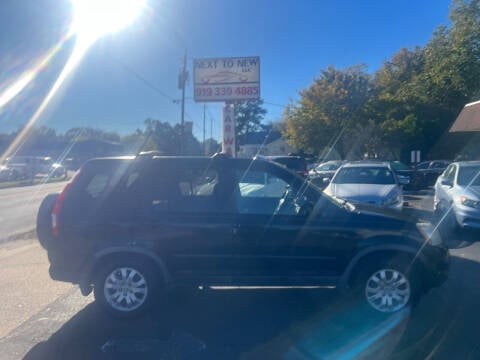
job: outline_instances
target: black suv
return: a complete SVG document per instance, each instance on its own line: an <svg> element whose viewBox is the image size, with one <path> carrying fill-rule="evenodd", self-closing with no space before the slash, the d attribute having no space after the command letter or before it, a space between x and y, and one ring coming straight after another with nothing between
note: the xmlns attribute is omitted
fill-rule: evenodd
<svg viewBox="0 0 480 360"><path fill-rule="evenodd" d="M358 208L344 201L338 201L321 193L319 189L295 173L273 162L215 156L211 158L140 156L132 157L95 159L86 163L62 193L46 196L40 208L37 221L39 240L47 250L50 263L50 274L53 279L77 283L85 296L93 289L96 301L117 315L132 315L148 309L158 296L173 286L199 287L217 285L293 286L308 285L328 285L343 289L357 289L360 297L378 311L393 312L406 306L431 287L440 285L448 275L448 250L429 237L425 229L407 220L381 213L372 208Z"/></svg>

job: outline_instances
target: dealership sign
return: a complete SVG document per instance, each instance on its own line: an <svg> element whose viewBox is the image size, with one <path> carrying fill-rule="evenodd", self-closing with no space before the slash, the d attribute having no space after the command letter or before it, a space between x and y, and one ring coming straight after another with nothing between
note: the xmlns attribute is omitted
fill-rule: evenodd
<svg viewBox="0 0 480 360"><path fill-rule="evenodd" d="M260 98L260 57L233 57L231 58L206 58L194 60L194 100L198 102L209 102L209 101L222 102L252 100Z"/></svg>

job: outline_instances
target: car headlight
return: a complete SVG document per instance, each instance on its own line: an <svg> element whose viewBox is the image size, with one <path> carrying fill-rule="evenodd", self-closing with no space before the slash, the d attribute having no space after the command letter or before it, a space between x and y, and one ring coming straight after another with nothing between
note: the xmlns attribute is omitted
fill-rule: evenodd
<svg viewBox="0 0 480 360"><path fill-rule="evenodd" d="M467 197L462 195L460 198L460 201L462 205L473 208L480 208L480 201L473 199L471 199Z"/></svg>
<svg viewBox="0 0 480 360"><path fill-rule="evenodd" d="M395 194L394 196L391 196L383 201L383 205L386 206L390 206L398 204L401 200L401 198L399 194Z"/></svg>

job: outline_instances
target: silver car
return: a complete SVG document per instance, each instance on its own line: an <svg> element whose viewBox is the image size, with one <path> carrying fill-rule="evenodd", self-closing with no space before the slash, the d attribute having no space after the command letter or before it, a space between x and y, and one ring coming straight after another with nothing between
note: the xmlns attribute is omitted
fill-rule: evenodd
<svg viewBox="0 0 480 360"><path fill-rule="evenodd" d="M375 206L397 210L399 211L403 209L403 192L401 186L393 172L387 163L370 163L363 162L359 163L348 163L339 168L329 184L323 192L334 197L346 200L353 204L360 203L370 204Z"/></svg>
<svg viewBox="0 0 480 360"><path fill-rule="evenodd" d="M480 161L467 161L465 162L455 162L449 165L436 181L435 185L434 208L435 213L442 222L452 230L456 228L465 228L480 229Z"/></svg>

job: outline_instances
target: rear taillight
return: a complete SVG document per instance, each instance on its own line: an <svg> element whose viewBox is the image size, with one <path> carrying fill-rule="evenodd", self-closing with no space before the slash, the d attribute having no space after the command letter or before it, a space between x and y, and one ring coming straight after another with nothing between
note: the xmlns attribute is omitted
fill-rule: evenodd
<svg viewBox="0 0 480 360"><path fill-rule="evenodd" d="M59 230L59 216L63 201L65 197L65 195L71 186L72 183L68 183L63 190L59 195L56 200L55 204L53 208L51 216L52 226L52 233L54 236L58 236Z"/></svg>
<svg viewBox="0 0 480 360"><path fill-rule="evenodd" d="M82 171L82 169L80 169L74 176L72 179L65 187L59 195L53 208L51 215L52 234L55 236L58 236L59 230L59 216L62 206L64 200L67 193L71 187L74 182L79 178Z"/></svg>

